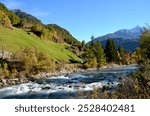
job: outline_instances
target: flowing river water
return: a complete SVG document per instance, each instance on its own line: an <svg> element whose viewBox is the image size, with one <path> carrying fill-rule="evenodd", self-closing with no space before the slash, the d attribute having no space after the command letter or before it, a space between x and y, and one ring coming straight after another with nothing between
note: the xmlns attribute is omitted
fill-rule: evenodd
<svg viewBox="0 0 150 116"><path fill-rule="evenodd" d="M133 72L137 69L137 66L126 66L126 67L110 69L106 69L81 73L77 73L73 74L58 76L54 77L50 77L46 79L36 80L38 81L34 82L26 83L10 87L8 87L0 89L0 99L45 99L62 99L77 98L77 93L81 91L83 92L87 92L92 91L95 87L98 88L102 88L103 86L107 86L112 89L116 88L122 79Z"/></svg>

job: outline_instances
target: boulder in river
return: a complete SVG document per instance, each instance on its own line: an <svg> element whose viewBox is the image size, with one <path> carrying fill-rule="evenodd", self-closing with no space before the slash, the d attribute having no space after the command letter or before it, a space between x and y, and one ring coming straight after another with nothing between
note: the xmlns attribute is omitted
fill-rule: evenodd
<svg viewBox="0 0 150 116"><path fill-rule="evenodd" d="M52 89L48 86L44 87L42 87L42 90L47 90Z"/></svg>
<svg viewBox="0 0 150 116"><path fill-rule="evenodd" d="M1 79L1 81L3 85L3 86L7 86L7 80L5 79Z"/></svg>

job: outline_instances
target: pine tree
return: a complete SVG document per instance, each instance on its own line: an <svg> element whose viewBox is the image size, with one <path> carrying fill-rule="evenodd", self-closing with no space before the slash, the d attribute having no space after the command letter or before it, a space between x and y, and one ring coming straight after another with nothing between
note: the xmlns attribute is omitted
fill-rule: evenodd
<svg viewBox="0 0 150 116"><path fill-rule="evenodd" d="M126 62L125 55L125 51L123 47L121 45L121 48L120 46L118 50L120 55L119 61L123 64L127 63Z"/></svg>
<svg viewBox="0 0 150 116"><path fill-rule="evenodd" d="M8 16L10 20L12 25L16 25L17 24L20 22L20 18L14 14L14 13L10 11Z"/></svg>
<svg viewBox="0 0 150 116"><path fill-rule="evenodd" d="M94 45L94 36L91 37L91 42L90 46L93 47Z"/></svg>
<svg viewBox="0 0 150 116"><path fill-rule="evenodd" d="M109 38L106 43L105 51L106 53L107 61L110 62L117 62L117 51L116 46L113 40Z"/></svg>
<svg viewBox="0 0 150 116"><path fill-rule="evenodd" d="M82 47L86 46L85 45L85 43L84 39L81 43Z"/></svg>
<svg viewBox="0 0 150 116"><path fill-rule="evenodd" d="M94 54L97 60L97 64L98 68L99 68L106 63L106 60L103 47L101 43L100 42L99 40L98 42L94 44Z"/></svg>

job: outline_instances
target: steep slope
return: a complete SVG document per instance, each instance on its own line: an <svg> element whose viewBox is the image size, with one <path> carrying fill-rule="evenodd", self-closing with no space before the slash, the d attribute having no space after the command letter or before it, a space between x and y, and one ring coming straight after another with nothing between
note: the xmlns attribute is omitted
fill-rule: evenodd
<svg viewBox="0 0 150 116"><path fill-rule="evenodd" d="M27 47L29 46L33 46L37 48L38 49L43 52L47 52L49 55L49 57L55 59L53 60L57 60L69 62L70 60L81 61L83 61L74 54L71 51L67 50L63 44L57 43L50 41L42 40L32 33L28 33L21 29L15 28L12 30L6 28L0 27L0 50L2 45L4 49L4 50L10 52L14 53L21 48Z"/></svg>
<svg viewBox="0 0 150 116"><path fill-rule="evenodd" d="M31 29L32 33L33 32L40 37L45 39L55 41L53 42L58 42L60 43L65 42L69 44L74 44L72 43L79 44L80 44L80 42L70 34L70 32L63 28L55 24L52 24L44 25L40 20L33 16L21 10L17 9L12 11L21 19L24 18L28 20L26 21L34 26Z"/></svg>
<svg viewBox="0 0 150 116"><path fill-rule="evenodd" d="M32 46L36 47L39 51L43 52L47 52L52 59L59 61L63 61L68 62L72 61L79 62L83 60L79 58L78 59L77 55L72 52L71 49L67 49L69 48L74 44L80 44L80 42L75 39L68 31L61 27L57 25L51 25L53 24L46 25L42 24L40 20L35 17L20 10L18 10L10 11L4 4L0 3L0 52L3 48L5 52L10 52L14 53L21 48ZM55 41L52 40L55 39ZM17 27L12 27L15 26Z"/></svg>
<svg viewBox="0 0 150 116"><path fill-rule="evenodd" d="M52 35L52 39L53 37L54 41L61 42L65 42L69 44L80 44L80 42L70 34L70 32L63 28L55 24L49 24L45 26L49 31Z"/></svg>

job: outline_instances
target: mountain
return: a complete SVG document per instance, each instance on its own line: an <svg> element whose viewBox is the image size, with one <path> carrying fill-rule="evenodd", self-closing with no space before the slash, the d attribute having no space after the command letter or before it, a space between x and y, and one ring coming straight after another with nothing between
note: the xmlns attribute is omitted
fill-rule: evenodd
<svg viewBox="0 0 150 116"><path fill-rule="evenodd" d="M31 30L32 32L43 39L51 40L52 41L57 42L61 42L59 43L65 42L69 44L74 44L72 43L80 44L80 42L70 34L70 32L63 28L58 25L54 24L46 24L48 25L43 24L40 20L33 16L19 9L13 10L13 12L21 19L26 19L28 24L25 24L25 27L30 27L28 28L32 27Z"/></svg>
<svg viewBox="0 0 150 116"><path fill-rule="evenodd" d="M56 24L47 24L49 25L45 25L46 29L48 29L51 34L52 38L55 42L65 42L69 44L75 44L73 43L80 44L80 42L75 38L71 35L69 31L61 27Z"/></svg>
<svg viewBox="0 0 150 116"><path fill-rule="evenodd" d="M139 26L137 26L131 29L122 29L117 31L113 33L98 37L99 38L95 38L95 41L101 40L99 41L107 40L109 38L115 38L130 39L139 39L143 30L143 28Z"/></svg>
<svg viewBox="0 0 150 116"><path fill-rule="evenodd" d="M133 51L139 46L139 42L138 41L141 35L144 30L144 28L139 26L137 26L131 29L122 29L117 31L113 33L102 36L99 37L94 39L95 43L97 41L101 41L104 47L106 44L106 42L108 38L110 38L114 40L117 46L117 47L122 46L128 51Z"/></svg>
<svg viewBox="0 0 150 116"><path fill-rule="evenodd" d="M4 50L5 53L15 53L22 48L30 47L33 46L39 50L40 52L47 53L50 58L56 61L71 62L80 62L83 60L77 56L80 53L76 53L75 54L73 45L80 45L80 42L76 39L65 29L57 25L51 24L47 25L43 24L40 20L35 17L20 10L16 10L10 11L4 4L0 3L0 51ZM75 51L80 52L78 49Z"/></svg>
<svg viewBox="0 0 150 116"><path fill-rule="evenodd" d="M33 16L19 9L16 9L11 11L14 12L18 17L22 19L22 18L26 18L27 20L27 22L32 23L38 23L42 24L42 22L40 20Z"/></svg>

